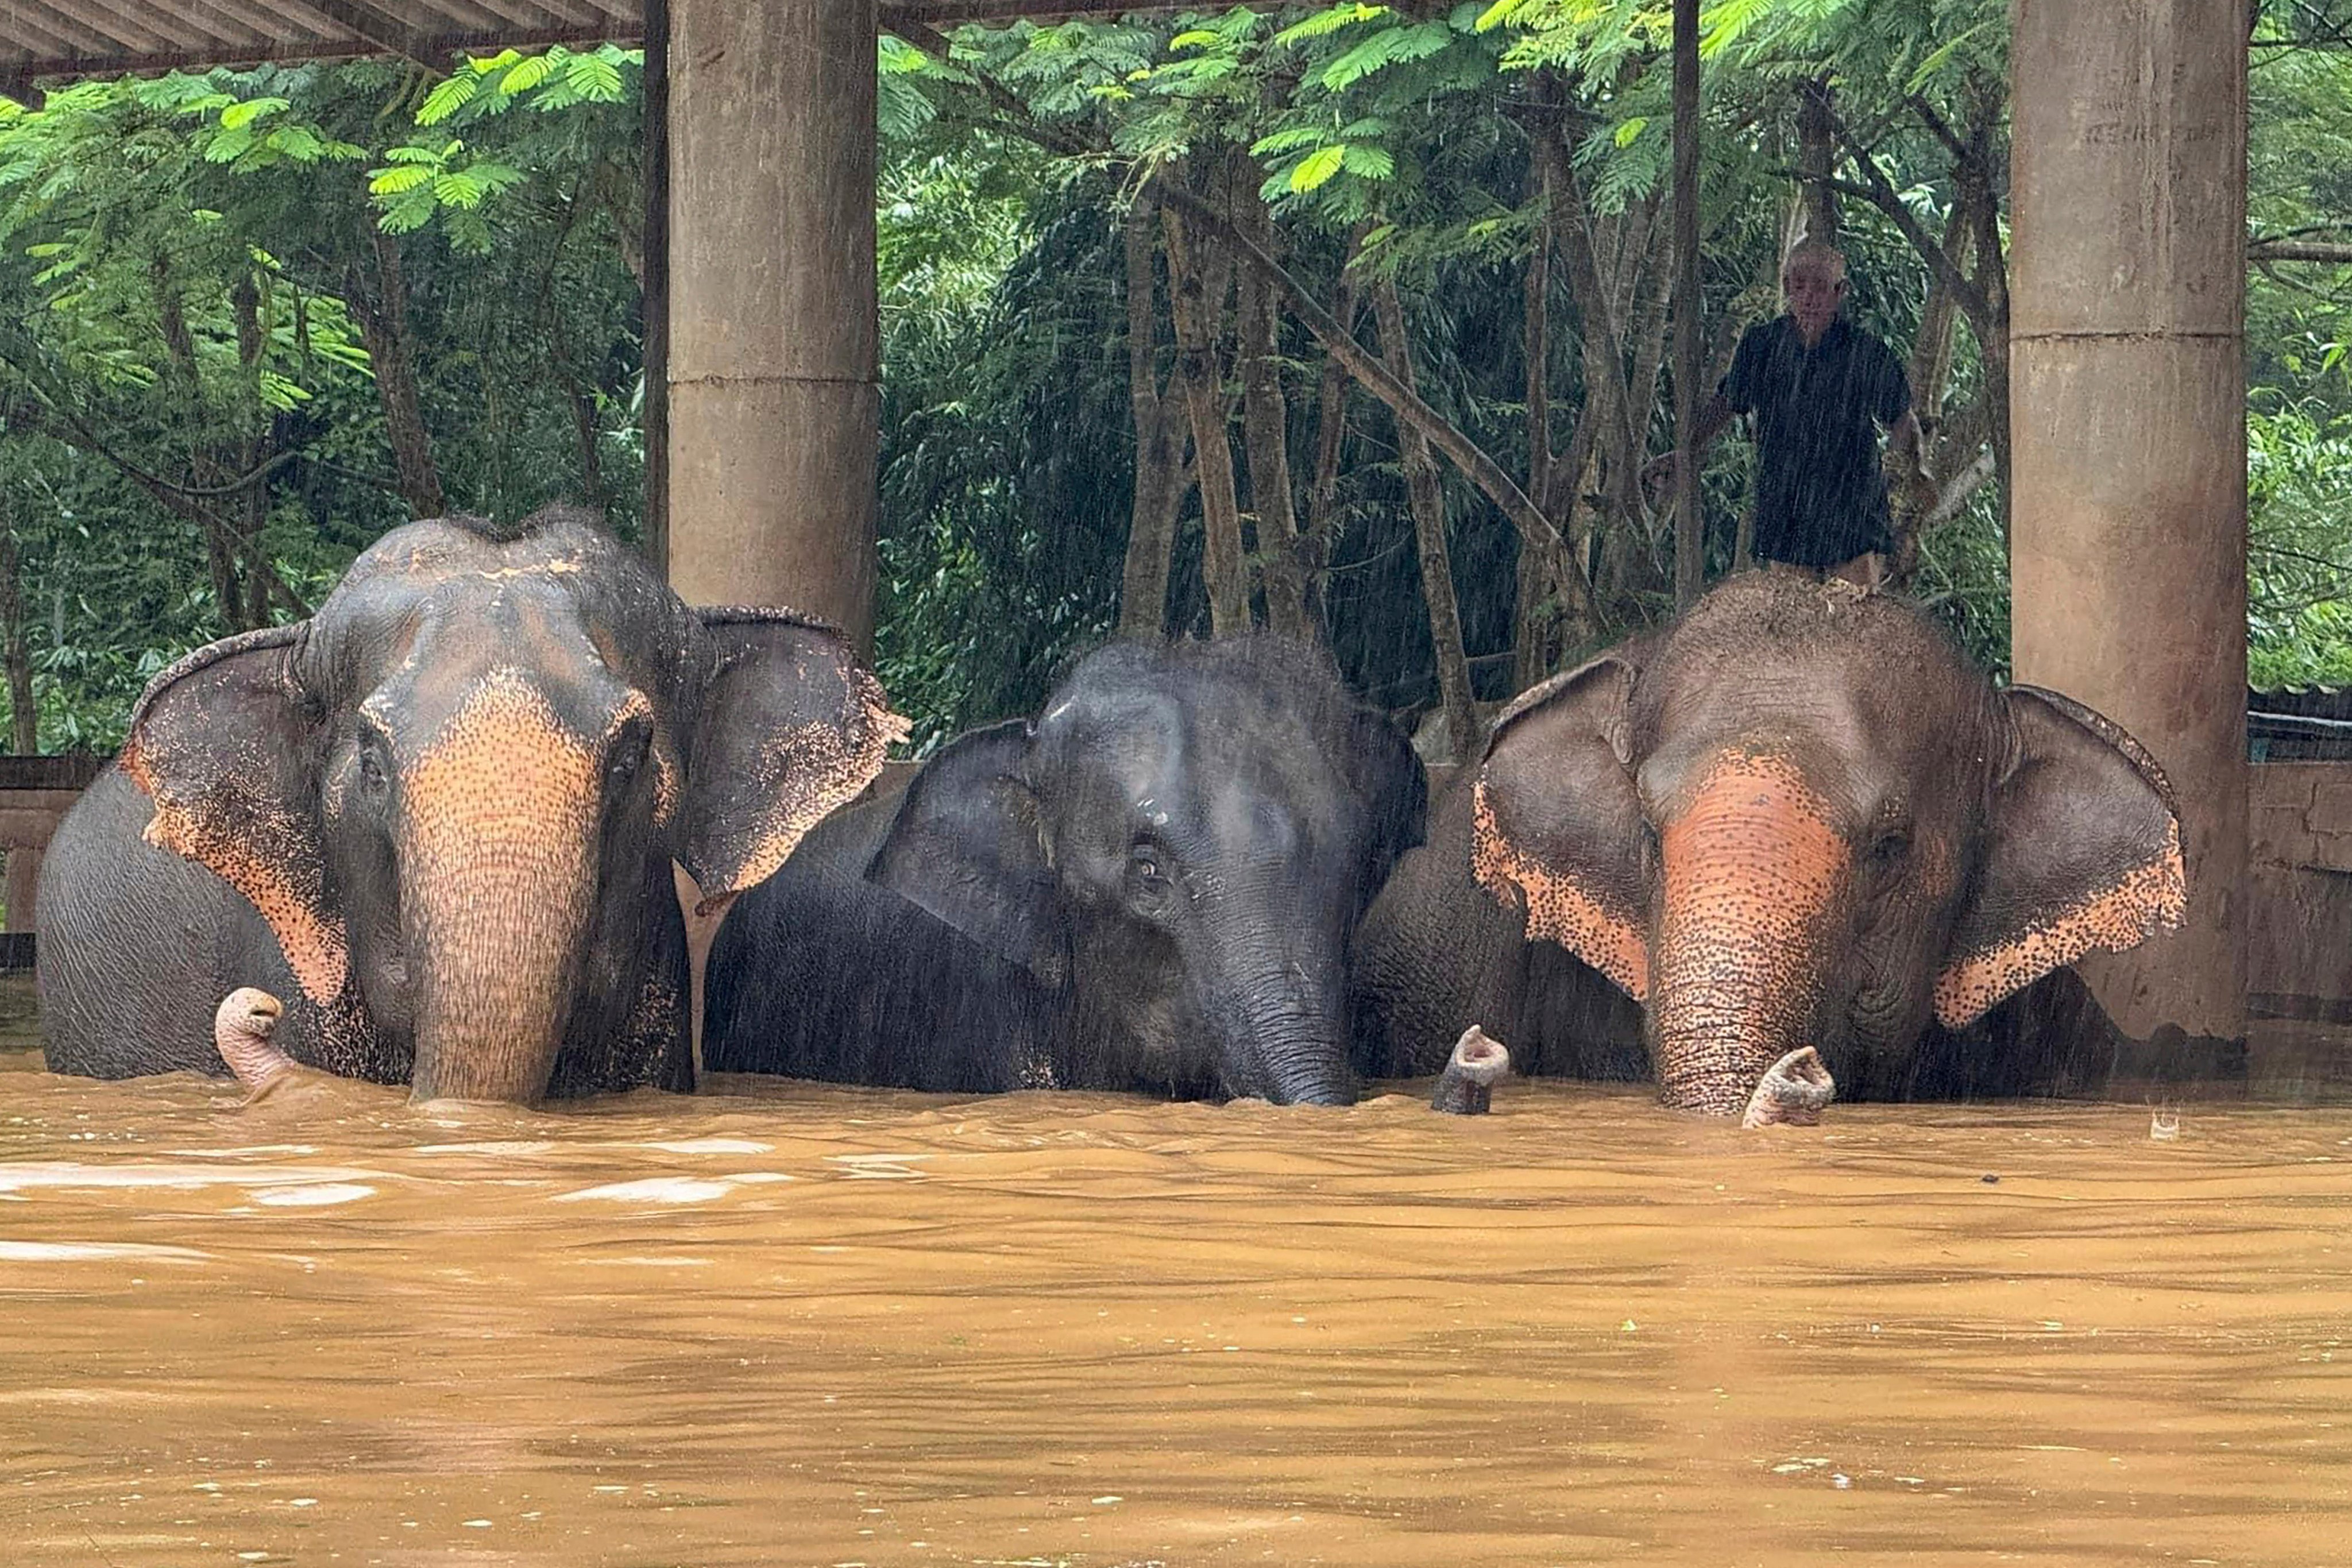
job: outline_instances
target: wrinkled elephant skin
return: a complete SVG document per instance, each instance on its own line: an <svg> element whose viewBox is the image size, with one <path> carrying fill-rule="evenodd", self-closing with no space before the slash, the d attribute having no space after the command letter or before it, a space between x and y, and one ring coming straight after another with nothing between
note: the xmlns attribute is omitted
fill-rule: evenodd
<svg viewBox="0 0 2352 1568"><path fill-rule="evenodd" d="M1419 839L1424 806L1423 775L1402 735L1352 700L1320 652L1264 637L1213 644L1113 645L1088 656L1056 687L1034 722L1014 721L962 736L930 761L900 798L858 805L821 826L784 872L739 902L712 951L705 1060L709 1067L959 1092L1052 1087L1326 1103L1353 1100L1343 965L1354 927L1400 851Z"/></svg>
<svg viewBox="0 0 2352 1568"><path fill-rule="evenodd" d="M868 784L900 726L838 632L783 611L689 609L588 516L559 507L507 531L469 518L408 524L371 546L309 621L236 637L194 653L155 679L137 707L119 761L68 815L45 865L39 975L51 1068L101 1077L230 1066L204 1027L224 990L257 985L286 1000L268 1048L309 1068L411 1087L415 1098L516 1101L647 1085L690 1088L686 951L671 864L721 899L768 877L815 821Z"/></svg>
<svg viewBox="0 0 2352 1568"><path fill-rule="evenodd" d="M1624 1034L1593 994L1600 977L1642 1005L1641 1036L1665 1104L1692 1111L1766 1121L1808 1119L1833 1089L1845 1097L2078 1087L2113 1035L1997 1048L1982 1016L2033 984L2095 950L2121 950L2179 922L2186 899L2180 835L2168 784L2153 758L2110 721L2061 695L2025 687L1997 691L1928 618L1904 600L1772 569L1728 580L1677 623L1526 692L1499 716L1482 757L1438 806L1430 847L1406 858L1367 921L1356 974L1385 1071L1428 1071L1448 1029L1504 1005L1537 1057L1563 1056L1559 1036ZM1586 967L1530 980L1542 953L1565 952Z"/></svg>

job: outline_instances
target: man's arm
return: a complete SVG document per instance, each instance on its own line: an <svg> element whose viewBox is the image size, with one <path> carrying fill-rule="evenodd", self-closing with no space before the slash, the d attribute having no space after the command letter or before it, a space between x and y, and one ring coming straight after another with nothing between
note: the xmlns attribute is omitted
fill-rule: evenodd
<svg viewBox="0 0 2352 1568"><path fill-rule="evenodd" d="M1703 464L1706 451L1736 415L1726 395L1719 389L1705 404L1696 417L1691 444L1693 459ZM1646 486L1674 474L1676 452L1670 450L1654 458L1643 467L1641 477Z"/></svg>
<svg viewBox="0 0 2352 1568"><path fill-rule="evenodd" d="M1923 433L1913 410L1907 405L1889 430L1889 447L1905 461L1906 471L1915 471L1923 478L1930 478Z"/></svg>

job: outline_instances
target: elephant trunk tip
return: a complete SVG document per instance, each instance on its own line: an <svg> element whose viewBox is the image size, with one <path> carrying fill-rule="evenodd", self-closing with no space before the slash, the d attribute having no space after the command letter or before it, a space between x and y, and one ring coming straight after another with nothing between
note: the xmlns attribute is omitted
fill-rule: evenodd
<svg viewBox="0 0 2352 1568"><path fill-rule="evenodd" d="M1444 1113L1471 1115L1486 1113L1490 1108L1492 1086L1509 1073L1510 1060L1507 1049L1475 1024L1465 1029L1456 1043L1432 1097L1433 1109Z"/></svg>
<svg viewBox="0 0 2352 1568"><path fill-rule="evenodd" d="M1749 1098L1740 1125L1748 1129L1775 1125L1814 1125L1835 1094L1835 1081L1815 1048L1807 1045L1782 1057L1768 1069Z"/></svg>
<svg viewBox="0 0 2352 1568"><path fill-rule="evenodd" d="M239 987L224 999L215 1012L215 1042L225 1062L241 1083L258 1092L297 1067L290 1057L270 1040L283 1016L283 1006L277 997L257 987Z"/></svg>

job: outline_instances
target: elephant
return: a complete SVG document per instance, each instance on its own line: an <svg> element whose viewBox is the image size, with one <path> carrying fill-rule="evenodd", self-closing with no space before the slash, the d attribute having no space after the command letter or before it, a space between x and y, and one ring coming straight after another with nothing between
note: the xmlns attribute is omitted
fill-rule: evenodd
<svg viewBox="0 0 2352 1568"><path fill-rule="evenodd" d="M1422 836L1426 781L1402 734L1351 697L1321 650L1268 635L1205 643L1111 643L1075 663L1034 718L965 733L928 762L898 798L860 803L821 825L782 873L736 903L710 956L705 1057L708 1068L957 1093L1050 1087L1318 1103L1352 1101L1345 976L1350 934L1397 857Z"/></svg>
<svg viewBox="0 0 2352 1568"><path fill-rule="evenodd" d="M1937 623L1905 599L1774 567L1727 579L1678 620L1528 689L1500 713L1475 767L1463 769L1435 807L1428 843L1405 858L1366 920L1350 983L1366 1025L1358 1065L1380 1077L1432 1073L1464 1025L1484 1022L1527 1070L1656 1079L1666 1106L1759 1121L1800 1119L1827 1097L1821 1067L1848 1098L1886 1098L1929 1089L2018 1093L2032 1077L2078 1079L2096 1069L2064 1042L1979 1021L1997 1003L2094 950L2121 951L2181 921L2187 899L2179 821L2163 771L2121 728L2066 696L2026 686L1997 689ZM2110 1026L2075 980L2049 1037ZM1758 1087L1776 1063L1790 1068L1759 1101Z"/></svg>
<svg viewBox="0 0 2352 1568"><path fill-rule="evenodd" d="M342 1076L411 1086L412 1098L520 1102L641 1087L692 1088L688 952L673 858L715 906L770 875L818 818L866 787L903 727L839 630L782 609L689 608L589 513L551 506L509 530L463 516L405 524L367 548L309 620L227 637L159 673L135 707L121 753L61 821L43 868L37 970L50 1069L100 1078L227 1068L208 1030L220 996L248 984L287 999L273 1044L296 1062Z"/></svg>

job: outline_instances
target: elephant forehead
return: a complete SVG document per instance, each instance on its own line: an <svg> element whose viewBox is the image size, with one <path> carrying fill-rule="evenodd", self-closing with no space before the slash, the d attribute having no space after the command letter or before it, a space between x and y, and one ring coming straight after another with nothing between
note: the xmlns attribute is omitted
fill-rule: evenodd
<svg viewBox="0 0 2352 1568"><path fill-rule="evenodd" d="M607 673L676 653L667 643L635 624L608 625L603 601L585 594L583 578L554 574L547 563L534 565L426 576L380 574L356 592L340 592L320 613L305 651L305 684L322 691L372 690L392 683L423 689L459 687L494 664L509 663L538 670L557 684L569 676ZM641 660L616 657L635 642L660 646Z"/></svg>
<svg viewBox="0 0 2352 1568"><path fill-rule="evenodd" d="M541 689L519 669L503 667L475 684L415 755L403 795L418 827L462 826L468 836L498 836L509 830L544 836L551 826L587 817L597 800L598 752L556 714ZM650 709L641 693L630 692L613 718L613 729Z"/></svg>
<svg viewBox="0 0 2352 1568"><path fill-rule="evenodd" d="M1727 753L1718 757L1690 790L1687 807L1664 826L1660 836L1668 925L1685 916L1711 922L1744 911L1759 930L1798 927L1832 900L1851 865L1851 850L1831 817L1830 808L1800 768L1778 754Z"/></svg>
<svg viewBox="0 0 2352 1568"><path fill-rule="evenodd" d="M1900 794L1904 767L1880 731L1851 702L1832 699L1803 704L1752 705L1735 712L1691 716L1683 722L1668 725L1635 770L1635 784L1647 813L1662 825L1681 816L1726 771L1762 761L1801 787L1829 821L1859 820L1872 816L1882 801Z"/></svg>
<svg viewBox="0 0 2352 1568"><path fill-rule="evenodd" d="M526 689L536 699L536 710L578 743L593 743L637 711L648 710L647 698L619 671L608 667L593 640L576 621L552 620L542 615L436 615L410 638L399 664L383 674L358 707L404 749L423 744L487 697L509 712Z"/></svg>

